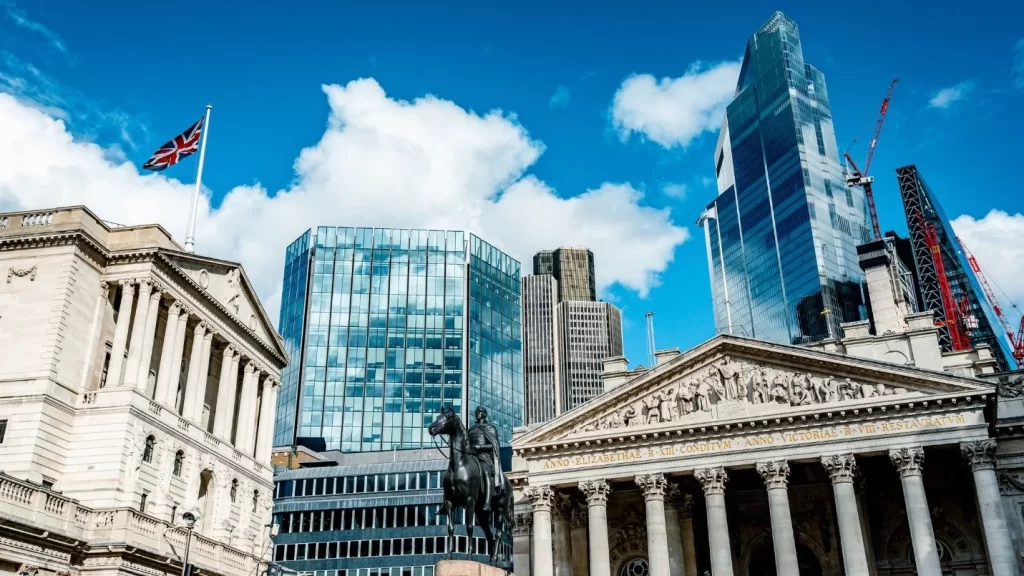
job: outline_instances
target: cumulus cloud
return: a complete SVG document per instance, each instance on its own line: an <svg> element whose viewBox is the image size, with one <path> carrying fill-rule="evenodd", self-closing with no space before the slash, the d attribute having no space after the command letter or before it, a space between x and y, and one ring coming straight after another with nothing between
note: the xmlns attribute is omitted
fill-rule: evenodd
<svg viewBox="0 0 1024 576"><path fill-rule="evenodd" d="M616 284L645 295L673 258L674 249L688 238L687 229L673 225L669 212L642 205L642 193L627 184L605 183L571 197L559 197L548 185L525 172L545 149L513 117L496 110L481 116L431 95L409 102L389 98L374 79L323 86L330 108L328 127L319 141L302 151L294 164L296 177L291 187L271 193L258 184L238 186L228 191L218 207L211 206L208 194L201 198L198 218L197 251L243 263L273 319L278 313L284 247L311 226L322 225L450 228L472 231L526 263L535 250L561 245L588 245L595 253L600 289ZM192 186L159 174L141 174L134 165L117 161L117 151L74 139L62 120L0 92L0 124L6 128L0 143L0 210L84 204L105 219L124 224L160 222L180 241L183 237Z"/></svg>
<svg viewBox="0 0 1024 576"><path fill-rule="evenodd" d="M662 186L662 191L667 197L675 199L684 199L688 191L687 185L683 183L667 183Z"/></svg>
<svg viewBox="0 0 1024 576"><path fill-rule="evenodd" d="M571 96L569 88L563 85L559 85L549 100L549 108L563 108L567 106L571 100Z"/></svg>
<svg viewBox="0 0 1024 576"><path fill-rule="evenodd" d="M1013 302L1019 304L1024 303L1024 276L1020 272L1019 262L1024 261L1024 243L1019 239L1024 238L1024 213L1011 214L1000 210L991 210L984 218L976 219L968 215L962 215L951 222L956 233L974 255L991 283L998 286L997 295L1002 298L1001 290ZM1016 318L1010 317L1011 322L1016 322ZM1010 312L1003 302L1005 311Z"/></svg>
<svg viewBox="0 0 1024 576"><path fill-rule="evenodd" d="M929 102L929 107L940 109L948 109L955 103L966 99L974 89L974 81L965 81L952 86L941 89L935 92Z"/></svg>
<svg viewBox="0 0 1024 576"><path fill-rule="evenodd" d="M684 148L703 133L718 130L725 110L734 94L740 67L740 62L724 62L708 67L697 61L682 77L657 79L649 74L634 75L626 79L616 92L612 105L612 120L621 137L626 140L634 133L638 133L666 148L678 146Z"/></svg>

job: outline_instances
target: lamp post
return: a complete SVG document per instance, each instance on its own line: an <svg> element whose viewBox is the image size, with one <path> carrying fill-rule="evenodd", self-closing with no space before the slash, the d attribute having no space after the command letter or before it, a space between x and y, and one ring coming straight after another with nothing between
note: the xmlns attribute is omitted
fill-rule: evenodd
<svg viewBox="0 0 1024 576"><path fill-rule="evenodd" d="M189 558L191 539L193 530L198 519L196 515L190 512L185 512L182 516L182 520L183 520L187 529L186 546L183 561L182 576L189 576Z"/></svg>

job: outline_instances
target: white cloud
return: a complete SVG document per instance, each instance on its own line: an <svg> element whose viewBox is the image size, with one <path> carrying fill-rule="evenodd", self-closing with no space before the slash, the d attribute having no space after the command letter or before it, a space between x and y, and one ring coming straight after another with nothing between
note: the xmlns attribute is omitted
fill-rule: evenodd
<svg viewBox="0 0 1024 576"><path fill-rule="evenodd" d="M258 184L232 188L215 209L204 194L198 216L197 251L242 262L275 321L279 304L284 247L309 227L327 225L450 228L471 230L525 263L537 249L560 245L587 245L595 252L600 289L617 283L644 296L672 260L674 249L688 238L687 229L672 224L669 211L641 206L642 194L626 184L604 184L573 197L560 198L546 184L524 173L544 150L512 117L495 110L483 116L470 113L453 103L430 96L410 102L391 100L373 79L323 87L331 107L328 126L320 141L303 150L295 162L296 178L292 186L271 195ZM183 237L191 186L162 175L141 175L134 165L114 162L116 151L73 139L63 122L0 92L0 123L6 130L0 142L0 210L83 204L105 219L124 224L160 222L180 241ZM217 158L210 157L206 169L215 169Z"/></svg>
<svg viewBox="0 0 1024 576"><path fill-rule="evenodd" d="M563 108L567 106L571 100L571 96L569 88L563 85L559 85L549 100L549 108Z"/></svg>
<svg viewBox="0 0 1024 576"><path fill-rule="evenodd" d="M955 103L966 99L974 89L974 81L964 81L953 86L941 89L935 92L929 102L929 107L940 109L948 109Z"/></svg>
<svg viewBox="0 0 1024 576"><path fill-rule="evenodd" d="M1024 277L1021 273L1020 263L1024 261L1024 242L1020 242L1024 235L1024 214L1018 213L1011 215L1001 210L991 210L984 218L976 219L968 215L962 215L951 222L955 231L974 255L996 292L998 298L1002 299L1008 297L1010 301L1019 304L1024 303ZM1012 324L1019 320L1007 306L1008 302L1002 300L1003 308Z"/></svg>
<svg viewBox="0 0 1024 576"><path fill-rule="evenodd" d="M675 199L684 199L688 191L687 185L683 183L668 183L662 186L662 191L667 197Z"/></svg>
<svg viewBox="0 0 1024 576"><path fill-rule="evenodd" d="M68 49L63 39L56 33L42 24L30 18L26 13L11 2L6 4L6 12L9 18L18 26L22 28L39 34L45 38L50 44L55 49L66 56L73 61L73 58Z"/></svg>
<svg viewBox="0 0 1024 576"><path fill-rule="evenodd" d="M677 146L684 148L703 133L718 130L725 110L734 94L740 67L739 62L724 62L708 68L697 62L682 77L657 79L650 74L634 75L626 79L615 94L612 106L613 123L624 140L634 133L639 133L666 148Z"/></svg>

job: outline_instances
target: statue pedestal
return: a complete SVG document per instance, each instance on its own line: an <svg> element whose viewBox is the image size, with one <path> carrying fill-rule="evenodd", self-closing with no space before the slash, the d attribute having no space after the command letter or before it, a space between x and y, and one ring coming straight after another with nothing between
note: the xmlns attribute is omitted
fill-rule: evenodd
<svg viewBox="0 0 1024 576"><path fill-rule="evenodd" d="M478 562L467 560L442 560L435 565L434 576L505 576L509 573L502 569Z"/></svg>

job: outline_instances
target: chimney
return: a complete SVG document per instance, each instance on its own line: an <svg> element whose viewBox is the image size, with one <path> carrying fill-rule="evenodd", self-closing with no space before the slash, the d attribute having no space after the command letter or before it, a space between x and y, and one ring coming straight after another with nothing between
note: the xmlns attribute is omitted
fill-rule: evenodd
<svg viewBox="0 0 1024 576"><path fill-rule="evenodd" d="M604 386L604 391L607 392L622 385L630 379L632 375L628 368L629 360L624 356L616 356L603 359L603 363L602 378Z"/></svg>
<svg viewBox="0 0 1024 576"><path fill-rule="evenodd" d="M859 264L864 272L870 306L869 315L872 321L875 335L882 335L886 333L901 333L907 330L905 319L913 311L904 290L900 268L902 263L894 253L894 247L890 242L890 238L873 241L857 246Z"/></svg>
<svg viewBox="0 0 1024 576"><path fill-rule="evenodd" d="M670 349L663 349L655 352L655 362L656 366L659 366L682 354L678 348L672 348Z"/></svg>

